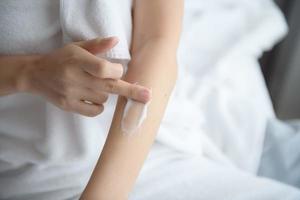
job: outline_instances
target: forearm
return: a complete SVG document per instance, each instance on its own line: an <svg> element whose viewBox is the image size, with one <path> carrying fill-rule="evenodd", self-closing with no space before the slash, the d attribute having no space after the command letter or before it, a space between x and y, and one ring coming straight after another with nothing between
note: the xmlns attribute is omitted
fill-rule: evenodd
<svg viewBox="0 0 300 200"><path fill-rule="evenodd" d="M133 54L132 60L129 65L125 80L133 83L137 82L142 85L152 89L152 97L148 109L148 114L146 118L139 129L139 133L132 136L127 136L122 133L121 126L121 122L122 116L126 102L126 98L119 97L113 120L107 140L91 179L84 193L82 199L125 199L132 188L148 152L153 142L159 126L170 95L175 84L177 69L175 51L177 50L166 45L167 42L162 39L155 39L148 42L135 52Z"/></svg>
<svg viewBox="0 0 300 200"><path fill-rule="evenodd" d="M0 56L0 96L3 96L11 94L22 91L23 85L23 73L27 66L33 65L35 58L35 56Z"/></svg>

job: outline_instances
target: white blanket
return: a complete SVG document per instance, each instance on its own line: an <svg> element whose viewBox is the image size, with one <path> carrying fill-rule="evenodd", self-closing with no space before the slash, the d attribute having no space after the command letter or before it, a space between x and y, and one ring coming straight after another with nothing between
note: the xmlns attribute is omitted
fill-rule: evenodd
<svg viewBox="0 0 300 200"><path fill-rule="evenodd" d="M242 1L238 0L215 0L209 1L187 0L186 4L184 26L179 54L180 76L175 92L169 106L158 136L158 140L181 151L205 156L221 162L231 163L242 169L256 173L262 151L265 129L267 120L274 117L272 105L257 61L262 52L272 47L287 32L287 27L283 17L279 10L271 1L263 0Z"/></svg>
<svg viewBox="0 0 300 200"><path fill-rule="evenodd" d="M189 156L186 154L174 151L163 145L155 144L144 166L135 188L130 196L129 200L300 200L300 191L294 187L282 184L268 179L256 177L250 174L225 165L222 165L204 157Z"/></svg>

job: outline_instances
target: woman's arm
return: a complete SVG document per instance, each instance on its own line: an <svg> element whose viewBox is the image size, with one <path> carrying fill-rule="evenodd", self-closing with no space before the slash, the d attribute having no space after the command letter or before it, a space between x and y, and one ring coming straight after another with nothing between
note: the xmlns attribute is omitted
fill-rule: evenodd
<svg viewBox="0 0 300 200"><path fill-rule="evenodd" d="M166 106L176 80L177 74L176 54L181 27L181 23L183 4L183 0L136 0L134 4L134 23L132 51L132 59L129 65L125 80L132 83L137 82L142 85L152 89L152 98L148 108L148 114L139 130L140 133L129 136L122 133L121 127L121 122L122 116L126 102L125 98L119 97L111 127L103 150L89 182L81 198L82 199L112 200L126 199L133 186L135 181L152 144L161 121Z"/></svg>
<svg viewBox="0 0 300 200"><path fill-rule="evenodd" d="M48 54L42 55L27 55L5 56L0 56L0 97L20 92L25 92L41 96L54 104L64 110L73 112L88 116L95 116L99 114L103 111L103 104L106 100L109 92L132 98L142 102L146 102L150 99L143 93L149 94L149 90L143 87L126 82L120 79L123 73L123 67L119 64L112 63L97 57L93 54L102 53L109 50L118 42L116 37L102 39L96 39L69 44ZM85 103L84 100L94 103L92 104Z"/></svg>
<svg viewBox="0 0 300 200"><path fill-rule="evenodd" d="M24 69L31 65L36 60L36 56L0 56L0 97L3 96L9 95L18 92L20 92L20 90Z"/></svg>

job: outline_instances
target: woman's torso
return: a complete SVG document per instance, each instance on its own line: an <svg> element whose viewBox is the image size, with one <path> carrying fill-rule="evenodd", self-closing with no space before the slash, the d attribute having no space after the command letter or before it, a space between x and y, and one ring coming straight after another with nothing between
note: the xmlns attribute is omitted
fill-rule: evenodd
<svg viewBox="0 0 300 200"><path fill-rule="evenodd" d="M89 118L62 111L40 97L27 94L15 94L7 96L0 97L0 199L6 198L15 200L19 198L26 199L36 199L35 193L39 193L38 199L60 199L67 198L81 191L87 182L94 165L100 153L110 124L115 97L111 97L106 104L106 110L102 115L95 118ZM47 53L63 45L59 10L60 4L59 0L29 0L25 1L11 0L0 1L0 55L7 55Z"/></svg>

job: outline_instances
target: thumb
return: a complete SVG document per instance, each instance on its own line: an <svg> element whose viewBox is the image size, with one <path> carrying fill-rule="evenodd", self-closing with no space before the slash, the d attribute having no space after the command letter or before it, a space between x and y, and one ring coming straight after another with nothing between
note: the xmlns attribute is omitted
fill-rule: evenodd
<svg viewBox="0 0 300 200"><path fill-rule="evenodd" d="M108 51L114 47L119 41L117 37L110 37L106 38L97 38L90 40L77 42L73 43L95 55L96 54L104 53Z"/></svg>

